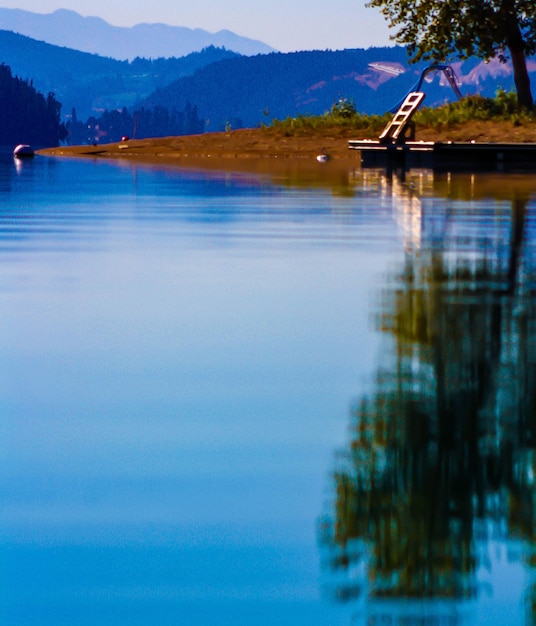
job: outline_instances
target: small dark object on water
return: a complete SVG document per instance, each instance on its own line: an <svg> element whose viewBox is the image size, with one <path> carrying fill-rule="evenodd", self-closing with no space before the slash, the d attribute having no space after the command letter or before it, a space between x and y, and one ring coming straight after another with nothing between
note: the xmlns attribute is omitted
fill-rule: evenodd
<svg viewBox="0 0 536 626"><path fill-rule="evenodd" d="M15 147L13 154L15 158L33 158L35 154L33 148L29 145L25 144L21 144Z"/></svg>
<svg viewBox="0 0 536 626"><path fill-rule="evenodd" d="M124 142L129 140L129 136L125 135L126 136L122 136L121 141Z"/></svg>

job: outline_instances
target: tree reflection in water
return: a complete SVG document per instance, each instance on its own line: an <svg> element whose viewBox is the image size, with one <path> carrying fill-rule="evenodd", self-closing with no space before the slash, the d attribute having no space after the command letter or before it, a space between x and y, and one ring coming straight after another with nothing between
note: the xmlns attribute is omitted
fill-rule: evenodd
<svg viewBox="0 0 536 626"><path fill-rule="evenodd" d="M477 602L482 595L493 596L495 590L485 586L481 572L493 567L488 557L491 537L520 542L527 579L534 563L536 472L536 239L534 230L536 183L522 176L437 177L423 172L403 182L372 172L364 183L386 189L405 231L405 265L384 290L376 325L392 339L370 395L359 400L351 413L351 445L340 456L334 479L334 503L321 525L321 538L330 576L326 576L327 586L337 599L366 602L369 624L380 623L370 607L382 597L394 611L394 599L446 600L458 607ZM532 624L536 613L536 587L529 584L525 592L524 618ZM425 623L445 623L433 611ZM422 623L403 618L388 623ZM453 618L447 623L461 623L462 618Z"/></svg>

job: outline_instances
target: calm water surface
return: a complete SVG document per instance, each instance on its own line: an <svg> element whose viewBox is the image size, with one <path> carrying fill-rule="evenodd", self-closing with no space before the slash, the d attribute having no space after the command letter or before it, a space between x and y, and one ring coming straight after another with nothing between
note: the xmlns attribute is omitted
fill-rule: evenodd
<svg viewBox="0 0 536 626"><path fill-rule="evenodd" d="M531 176L446 176L417 171L403 180L378 171L288 176L200 172L98 162L39 158L17 166L7 157L0 164L0 496L0 622L9 625L290 624L318 625L531 623L536 599L533 572L536 397L534 218L536 185Z"/></svg>

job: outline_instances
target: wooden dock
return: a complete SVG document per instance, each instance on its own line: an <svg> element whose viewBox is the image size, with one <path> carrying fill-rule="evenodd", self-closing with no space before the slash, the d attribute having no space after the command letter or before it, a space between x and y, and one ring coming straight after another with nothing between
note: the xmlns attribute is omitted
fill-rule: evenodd
<svg viewBox="0 0 536 626"><path fill-rule="evenodd" d="M536 143L497 143L472 141L468 142L428 142L415 140L415 125L411 119L426 96L423 92L415 91L408 94L377 140L349 140L349 148L361 151L361 159L363 167L412 168L429 168L437 170L445 170L472 171L536 170Z"/></svg>
<svg viewBox="0 0 536 626"><path fill-rule="evenodd" d="M489 170L503 171L508 170L536 170L536 143L438 142L413 141L387 142L380 140L349 140L349 149L361 150L361 158L363 167L430 168L438 170L445 169L468 171Z"/></svg>

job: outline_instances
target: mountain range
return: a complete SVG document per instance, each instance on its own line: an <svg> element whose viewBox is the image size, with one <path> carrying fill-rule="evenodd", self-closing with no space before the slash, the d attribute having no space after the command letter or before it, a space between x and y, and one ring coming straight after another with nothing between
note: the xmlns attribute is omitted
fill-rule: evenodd
<svg viewBox="0 0 536 626"><path fill-rule="evenodd" d="M145 59L138 55L131 61L114 59L54 45L9 31L0 30L0 62L10 67L14 75L27 79L42 93L53 93L62 106L63 119L68 121L75 109L78 121L100 116L106 111L166 110L179 115L188 110L203 129L214 130L255 126L291 116L322 114L341 98L353 101L359 113L382 114L391 109L415 84L426 64L409 64L406 49L399 47L258 54L246 56L222 47L211 46L181 57ZM488 63L472 58L466 61L453 64L462 93L494 96L498 89L513 90L512 66L495 60ZM450 86L441 74L430 75L424 85L427 105L433 106L455 97ZM528 68L534 86L536 82L536 61L529 59Z"/></svg>
<svg viewBox="0 0 536 626"><path fill-rule="evenodd" d="M7 30L56 45L121 60L132 60L137 57L151 59L175 57L181 57L210 46L225 48L243 55L265 54L275 50L262 42L243 37L225 29L212 34L204 30L161 24L139 24L130 28L114 26L97 17L84 17L73 11L61 9L49 14L42 14L16 9L0 8L0 29Z"/></svg>

